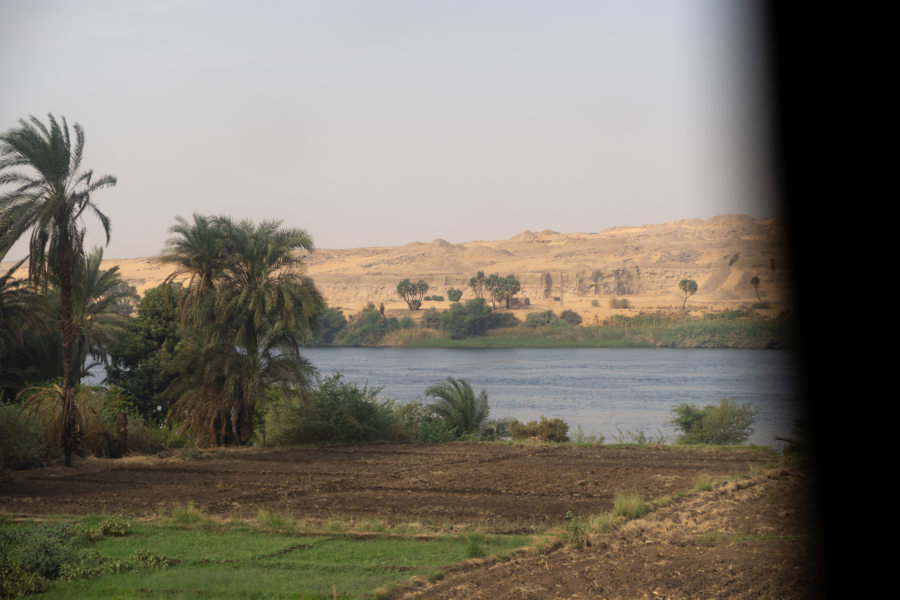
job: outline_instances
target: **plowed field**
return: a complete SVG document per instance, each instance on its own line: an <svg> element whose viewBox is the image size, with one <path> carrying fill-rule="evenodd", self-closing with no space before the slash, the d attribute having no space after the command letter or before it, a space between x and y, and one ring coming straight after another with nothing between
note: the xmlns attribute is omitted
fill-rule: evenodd
<svg viewBox="0 0 900 600"><path fill-rule="evenodd" d="M613 532L594 535L588 548L563 548L542 556L523 555L508 562L479 561L449 570L446 579L401 593L416 598L803 598L816 589L817 555L808 518L815 513L807 477L800 472L764 469L771 457L762 450L688 450L663 446L634 448L455 443L436 445L394 444L356 444L323 448L214 450L192 459L148 457L78 460L74 468L55 467L8 473L0 483L0 512L7 514L92 513L127 511L137 515L158 513L175 503L192 502L211 514L253 516L262 508L304 518L378 518L391 522L416 522L426 525L474 525L493 532L525 531L561 525L568 510L579 516L608 512L619 492L637 492L647 499L673 495L671 503ZM752 473L708 492L678 497L679 492L690 490L699 477L721 478Z"/></svg>

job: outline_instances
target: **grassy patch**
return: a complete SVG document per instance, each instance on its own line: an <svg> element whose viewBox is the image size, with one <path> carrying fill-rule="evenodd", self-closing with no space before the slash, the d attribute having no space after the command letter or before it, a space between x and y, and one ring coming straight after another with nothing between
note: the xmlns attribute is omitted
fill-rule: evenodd
<svg viewBox="0 0 900 600"><path fill-rule="evenodd" d="M415 577L432 580L441 577L445 566L472 558L495 555L501 558L511 556L517 549L535 544L535 536L511 535L490 535L475 531L426 536L375 533L346 533L353 528L386 529L381 521L355 524L334 519L322 524L318 531L303 533L295 519L261 510L254 521L213 522L194 506L178 506L154 520L124 523L124 517L89 517L77 520L61 519L52 529L45 523L0 521L0 534L15 540L43 536L53 543L62 538L56 530L65 527L66 539L77 540L57 553L61 567L49 572L41 587L47 588L41 598L193 598L332 598L334 593L343 598L370 597L376 590L390 589ZM12 571L16 560L34 550L13 551L14 547L0 549L0 561Z"/></svg>
<svg viewBox="0 0 900 600"><path fill-rule="evenodd" d="M620 517L628 520L637 518L645 514L650 511L651 506L643 500L639 494L633 493L622 493L615 497L612 513L613 517Z"/></svg>

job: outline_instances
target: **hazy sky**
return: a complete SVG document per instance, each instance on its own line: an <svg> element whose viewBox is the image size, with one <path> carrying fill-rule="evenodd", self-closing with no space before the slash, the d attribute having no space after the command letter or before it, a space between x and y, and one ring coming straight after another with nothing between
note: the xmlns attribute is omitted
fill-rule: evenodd
<svg viewBox="0 0 900 600"><path fill-rule="evenodd" d="M749 3L712 0L527 1L423 0L220 1L4 0L0 5L0 131L14 127L20 117L54 115L82 124L87 134L85 167L118 177L118 186L93 196L114 227L105 256L122 258L158 254L177 215L226 214L239 218L280 219L287 225L306 228L322 248L392 245L443 238L451 242L508 238L526 229L577 232L736 213L762 218L777 213L754 161L761 124L754 110L760 87ZM20 243L7 260L25 255Z"/></svg>

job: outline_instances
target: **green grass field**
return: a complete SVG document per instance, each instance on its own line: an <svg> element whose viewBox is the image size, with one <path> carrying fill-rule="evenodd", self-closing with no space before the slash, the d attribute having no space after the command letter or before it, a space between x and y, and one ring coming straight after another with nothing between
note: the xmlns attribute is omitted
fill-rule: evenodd
<svg viewBox="0 0 900 600"><path fill-rule="evenodd" d="M488 535L475 531L447 534L407 535L390 532L305 532L289 518L280 519L285 526L278 529L242 521L215 522L207 518L185 526L175 514L147 521L125 520L128 527L113 534L99 534L103 518L58 517L42 523L4 519L0 524L1 560L37 563L48 575L41 598L294 598L375 598L415 577L427 580L441 577L446 566L482 556L510 557L518 549L535 543L535 536L509 535ZM52 575L53 561L70 561ZM66 527L67 538L56 536L54 527Z"/></svg>

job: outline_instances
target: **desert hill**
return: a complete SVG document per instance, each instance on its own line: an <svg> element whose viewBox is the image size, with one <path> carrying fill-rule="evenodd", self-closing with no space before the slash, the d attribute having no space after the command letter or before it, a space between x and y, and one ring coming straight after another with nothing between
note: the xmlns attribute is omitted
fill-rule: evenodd
<svg viewBox="0 0 900 600"><path fill-rule="evenodd" d="M725 215L704 220L696 219L633 227L616 227L597 233L523 232L507 240L453 244L441 239L425 243L416 241L400 246L345 249L318 249L308 257L309 273L330 305L352 313L370 302L383 303L390 312L407 309L395 292L398 281L423 279L432 287L428 293L445 296L449 287L464 290L463 300L472 296L467 281L477 272L515 274L521 283L520 308L541 310L571 308L587 316L609 313L610 298L626 298L635 309L680 308L683 296L677 285L682 278L696 279L700 290L688 300L688 308L720 309L747 306L757 302L756 290L749 284L752 276L760 277L759 295L777 312L788 308L791 284L783 220L777 216L761 221L745 215ZM160 283L171 270L152 258L104 260L104 267L118 265L123 278L141 292ZM446 302L425 302L425 306L446 307Z"/></svg>

